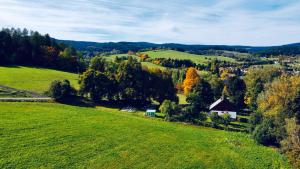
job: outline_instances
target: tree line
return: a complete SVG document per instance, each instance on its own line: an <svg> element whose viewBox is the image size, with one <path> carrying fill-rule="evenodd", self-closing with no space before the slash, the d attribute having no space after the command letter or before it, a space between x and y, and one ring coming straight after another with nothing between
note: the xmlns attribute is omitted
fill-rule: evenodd
<svg viewBox="0 0 300 169"><path fill-rule="evenodd" d="M80 88L79 93L82 95L86 95L91 97L95 101L99 101L104 99L108 100L115 101L121 100L126 103L141 103L139 104L147 103L151 103L152 100L162 103L166 99L178 102L178 99L176 95L176 92L171 73L157 69L150 69L142 67L141 63L131 57L128 58L128 60L121 60L118 62L111 62L107 61L102 57L96 57L92 59L88 70L83 73L79 80Z"/></svg>
<svg viewBox="0 0 300 169"><path fill-rule="evenodd" d="M0 32L0 65L19 65L34 66L51 68L68 71L74 72L81 71L85 70L86 64L82 58L82 54L72 47L62 44L58 44L47 34L42 36L39 32L33 31L29 31L26 29L16 29L13 28L9 29L2 29Z"/></svg>
<svg viewBox="0 0 300 169"><path fill-rule="evenodd" d="M154 58L156 59L152 59L152 63L163 66L163 67L174 68L180 68L185 67L183 68L193 67L195 66L195 62L194 64L191 60L187 59L182 59L184 60L179 59L163 58Z"/></svg>

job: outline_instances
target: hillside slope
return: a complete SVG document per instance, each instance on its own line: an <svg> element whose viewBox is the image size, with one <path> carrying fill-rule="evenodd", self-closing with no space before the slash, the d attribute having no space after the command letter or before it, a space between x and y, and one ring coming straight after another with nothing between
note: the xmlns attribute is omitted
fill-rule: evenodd
<svg viewBox="0 0 300 169"><path fill-rule="evenodd" d="M0 67L0 85L6 86L22 90L26 90L41 93L45 92L48 88L52 81L56 80L60 80L67 79L70 81L72 86L78 87L78 75L76 74L65 72L49 69L39 68L23 67L19 66L21 67L15 66L17 67Z"/></svg>
<svg viewBox="0 0 300 169"><path fill-rule="evenodd" d="M177 51L171 50L155 50L151 51L143 52L149 55L149 57L154 59L157 58L164 58L169 59L167 58L173 59L186 60L190 60L195 63L198 64L206 64L211 61L211 60L216 59L223 61L232 62L236 62L236 60L232 58L220 56L212 56L200 55L192 54L184 52ZM128 56L128 54L120 54L116 55L112 55L107 57L107 59L112 60L117 56L120 57L124 56ZM146 66L152 66L154 65L148 62L143 62L142 64ZM137 56L133 56L134 58L139 59Z"/></svg>
<svg viewBox="0 0 300 169"><path fill-rule="evenodd" d="M209 60L216 59L224 61L233 62L236 60L228 57L218 56L208 56L202 55L190 54L185 52L181 52L172 50L154 50L156 51L152 51L144 52L148 54L150 58L167 58L183 60L183 59L187 59L191 60L195 63L200 64L205 64L209 62Z"/></svg>
<svg viewBox="0 0 300 169"><path fill-rule="evenodd" d="M245 134L221 131L208 128L189 126L173 123L164 122L159 120L149 119L107 108L82 108L50 103L0 103L0 168L161 168L256 168L289 168L286 160L277 152L269 148L257 145Z"/></svg>

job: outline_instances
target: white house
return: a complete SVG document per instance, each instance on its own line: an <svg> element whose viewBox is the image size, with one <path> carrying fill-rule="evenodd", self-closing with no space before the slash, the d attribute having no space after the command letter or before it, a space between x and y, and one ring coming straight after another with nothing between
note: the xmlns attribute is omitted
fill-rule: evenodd
<svg viewBox="0 0 300 169"><path fill-rule="evenodd" d="M226 98L223 97L221 98L212 104L210 105L209 109L210 113L215 112L217 112L219 116L225 114L223 113L227 113L232 117L230 118L236 119L237 117L237 113L235 105L232 103Z"/></svg>

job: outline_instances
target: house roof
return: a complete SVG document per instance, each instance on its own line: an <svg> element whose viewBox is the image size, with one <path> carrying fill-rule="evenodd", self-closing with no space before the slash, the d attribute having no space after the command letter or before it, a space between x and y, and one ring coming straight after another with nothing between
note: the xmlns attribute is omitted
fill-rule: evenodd
<svg viewBox="0 0 300 169"><path fill-rule="evenodd" d="M212 104L211 104L209 108L210 112L211 110L220 111L236 111L236 108L234 104L230 102L227 98L221 97L223 98L221 98Z"/></svg>
<svg viewBox="0 0 300 169"><path fill-rule="evenodd" d="M157 111L154 109L147 109L146 112L149 113L155 113Z"/></svg>

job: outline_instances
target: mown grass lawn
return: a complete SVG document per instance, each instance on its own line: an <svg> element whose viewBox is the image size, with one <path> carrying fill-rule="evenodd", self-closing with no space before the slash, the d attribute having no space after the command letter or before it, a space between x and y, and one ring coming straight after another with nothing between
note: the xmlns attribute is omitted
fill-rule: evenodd
<svg viewBox="0 0 300 169"><path fill-rule="evenodd" d="M78 75L76 74L65 72L50 69L36 68L17 66L15 67L0 67L0 85L2 85L14 88L23 90L27 90L35 92L42 93L48 90L49 86L53 80L59 80L68 79L74 87L78 88Z"/></svg>
<svg viewBox="0 0 300 169"><path fill-rule="evenodd" d="M228 132L206 128L166 122L158 119L148 119L132 113L125 113L117 110L105 108L83 108L64 105L53 103L0 103L0 168L160 168L251 168L255 169L276 168L288 168L287 161L277 152L269 148L258 145L245 134L241 133Z"/></svg>

